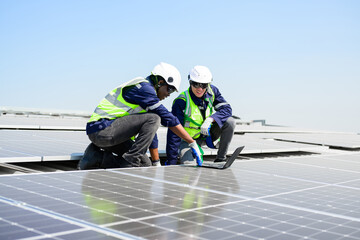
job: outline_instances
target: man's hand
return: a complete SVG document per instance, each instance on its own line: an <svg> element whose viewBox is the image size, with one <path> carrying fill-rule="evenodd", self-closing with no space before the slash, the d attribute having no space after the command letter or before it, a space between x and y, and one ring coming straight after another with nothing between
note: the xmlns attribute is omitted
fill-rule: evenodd
<svg viewBox="0 0 360 240"><path fill-rule="evenodd" d="M150 154L151 156L152 166L161 166L158 150L158 148L149 148Z"/></svg>
<svg viewBox="0 0 360 240"><path fill-rule="evenodd" d="M202 154L197 143L195 142L197 141L194 141L188 145L191 147L191 148L193 155L196 159L197 165L200 166L202 165L203 159Z"/></svg>
<svg viewBox="0 0 360 240"><path fill-rule="evenodd" d="M157 166L157 167L161 166L160 160L159 159L157 160L152 160L152 166Z"/></svg>
<svg viewBox="0 0 360 240"><path fill-rule="evenodd" d="M210 135L210 131L211 125L213 121L213 118L209 117L208 118L207 117L201 126L201 134L205 136L206 136Z"/></svg>

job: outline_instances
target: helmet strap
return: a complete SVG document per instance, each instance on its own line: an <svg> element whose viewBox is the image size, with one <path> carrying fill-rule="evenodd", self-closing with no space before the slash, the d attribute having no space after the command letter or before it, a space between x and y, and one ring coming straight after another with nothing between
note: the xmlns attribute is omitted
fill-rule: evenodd
<svg viewBox="0 0 360 240"><path fill-rule="evenodd" d="M156 91L157 93L158 91L161 86L159 83L159 81L157 75L152 75L154 74L150 75L151 80Z"/></svg>
<svg viewBox="0 0 360 240"><path fill-rule="evenodd" d="M165 80L164 81L162 77L160 77L160 80L157 75L151 75L152 83L153 81L154 87L155 88L157 95L159 90L162 86L166 86L167 84ZM160 82L161 81L163 82Z"/></svg>

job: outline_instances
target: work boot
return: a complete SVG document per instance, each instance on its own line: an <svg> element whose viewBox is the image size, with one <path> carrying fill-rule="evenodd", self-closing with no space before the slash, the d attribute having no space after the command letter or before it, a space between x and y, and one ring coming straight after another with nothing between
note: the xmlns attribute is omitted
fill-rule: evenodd
<svg viewBox="0 0 360 240"><path fill-rule="evenodd" d="M99 168L102 162L104 153L101 149L94 144L92 143L90 143L88 147L87 147L83 156L80 160L77 167L78 170L94 169Z"/></svg>
<svg viewBox="0 0 360 240"><path fill-rule="evenodd" d="M228 159L215 159L214 162L224 162Z"/></svg>
<svg viewBox="0 0 360 240"><path fill-rule="evenodd" d="M102 163L100 167L105 169L114 168L119 168L123 165L121 164L124 159L120 156L109 151L105 151L104 154Z"/></svg>

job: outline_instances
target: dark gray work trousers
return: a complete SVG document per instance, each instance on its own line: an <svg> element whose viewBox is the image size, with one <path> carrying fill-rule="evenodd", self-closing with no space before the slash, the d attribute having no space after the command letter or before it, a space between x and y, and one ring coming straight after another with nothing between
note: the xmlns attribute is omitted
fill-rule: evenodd
<svg viewBox="0 0 360 240"><path fill-rule="evenodd" d="M210 132L211 137L213 141L214 141L220 138L221 139L219 143L216 159L220 161L225 161L227 152L235 131L236 123L235 119L233 117L229 117L222 127L220 128L216 122L211 125ZM184 164L184 162L189 161L194 161L194 157L193 157L191 149L188 143L182 140L180 144L179 151L180 164ZM203 146L207 144L203 138L199 137L196 141L199 146Z"/></svg>
<svg viewBox="0 0 360 240"><path fill-rule="evenodd" d="M146 153L160 125L160 118L157 114L151 113L142 113L140 114L132 114L114 120L114 121L111 125L100 131L88 135L90 140L97 146L107 151L112 152L123 158L122 159L121 167L134 167L151 166L151 161ZM131 140L132 136L136 136L135 141Z"/></svg>

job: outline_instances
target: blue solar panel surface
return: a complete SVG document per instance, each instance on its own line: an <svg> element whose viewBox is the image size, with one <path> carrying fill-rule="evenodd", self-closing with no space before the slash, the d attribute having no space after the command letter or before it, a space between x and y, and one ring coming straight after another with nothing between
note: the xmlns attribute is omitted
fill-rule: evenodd
<svg viewBox="0 0 360 240"><path fill-rule="evenodd" d="M351 152L344 154L330 154L250 160L236 160L230 169L222 170L179 166L102 170L4 176L0 176L0 226L5 231L0 231L0 239L13 238L43 239L51 237L58 239L202 239L360 239L360 152Z"/></svg>

